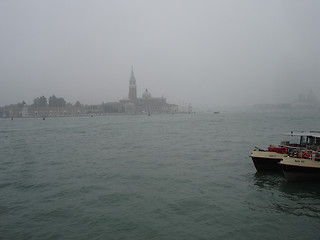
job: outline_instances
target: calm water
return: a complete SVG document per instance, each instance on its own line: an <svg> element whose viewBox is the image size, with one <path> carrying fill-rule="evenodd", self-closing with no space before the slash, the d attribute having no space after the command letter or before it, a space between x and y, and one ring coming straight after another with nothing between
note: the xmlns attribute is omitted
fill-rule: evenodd
<svg viewBox="0 0 320 240"><path fill-rule="evenodd" d="M110 116L96 117L31 119L0 119L0 239L191 239L320 239L320 190L319 183L288 183L282 176L257 174L251 160L248 156L254 146L264 147L288 139L279 133L295 130L319 130L320 111L284 111L208 114L133 116Z"/></svg>

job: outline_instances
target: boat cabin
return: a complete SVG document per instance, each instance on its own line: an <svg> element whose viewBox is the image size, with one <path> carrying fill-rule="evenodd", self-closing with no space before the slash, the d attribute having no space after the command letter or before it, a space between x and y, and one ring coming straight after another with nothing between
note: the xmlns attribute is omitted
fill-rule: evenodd
<svg viewBox="0 0 320 240"><path fill-rule="evenodd" d="M304 131L300 132L291 132L284 135L297 136L301 137L300 138L300 142L299 147L306 148L306 147L311 150L318 151L320 150L320 131Z"/></svg>

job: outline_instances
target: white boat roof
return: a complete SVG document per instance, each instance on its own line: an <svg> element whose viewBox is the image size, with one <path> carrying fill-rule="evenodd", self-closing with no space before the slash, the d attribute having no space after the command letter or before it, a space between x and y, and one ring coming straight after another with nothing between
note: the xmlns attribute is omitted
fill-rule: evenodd
<svg viewBox="0 0 320 240"><path fill-rule="evenodd" d="M304 136L311 137L320 138L320 131L292 131L288 133L284 133L284 135L295 136Z"/></svg>

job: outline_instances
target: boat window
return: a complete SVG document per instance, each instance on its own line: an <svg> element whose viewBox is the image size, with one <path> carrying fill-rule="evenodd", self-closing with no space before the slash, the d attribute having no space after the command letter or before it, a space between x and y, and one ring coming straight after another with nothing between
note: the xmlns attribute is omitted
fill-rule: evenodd
<svg viewBox="0 0 320 240"><path fill-rule="evenodd" d="M301 136L300 139L300 144L301 146L305 146L307 142L307 137L305 136Z"/></svg>
<svg viewBox="0 0 320 240"><path fill-rule="evenodd" d="M315 145L320 145L320 138L315 138Z"/></svg>
<svg viewBox="0 0 320 240"><path fill-rule="evenodd" d="M310 145L308 146L313 145L314 141L314 137L307 137L307 145Z"/></svg>

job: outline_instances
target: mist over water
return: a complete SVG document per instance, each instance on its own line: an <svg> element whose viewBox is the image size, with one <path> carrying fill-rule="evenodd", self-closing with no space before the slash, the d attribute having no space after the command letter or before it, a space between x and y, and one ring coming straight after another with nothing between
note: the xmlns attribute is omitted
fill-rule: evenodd
<svg viewBox="0 0 320 240"><path fill-rule="evenodd" d="M0 4L0 106L19 103L30 107L34 99L44 96L48 98L54 95L78 106L115 102L128 97L130 69L134 65L138 99L147 88L151 97L164 99L186 109L190 106L198 114L102 116L86 117L38 118L0 119L0 238L9 239L245 239L318 239L320 234L320 193L317 183L288 183L282 176L257 174L249 155L254 146L263 148L286 139L280 133L298 130L319 130L319 122L320 60L319 1L256 1L252 0L232 1L143 1L87 1L81 0L57 1L14 1L2 0ZM287 110L292 106L317 109L312 111ZM0 115L8 117L13 109L7 109ZM30 116L46 116L35 110ZM246 111L256 104L256 111Z"/></svg>
<svg viewBox="0 0 320 240"><path fill-rule="evenodd" d="M320 91L320 34L318 22L320 22L320 3L316 1L283 0L258 2L254 0L211 1L206 0L194 1L166 0L151 2L142 0L130 1L88 1L84 0L54 1L37 0L16 2L5 0L0 2L0 31L2 35L0 39L0 106L25 102L30 105L36 97L56 95L73 104L79 101L84 104L100 104L104 102L113 102L128 96L128 83L130 75L130 67L134 65L138 88L139 98L146 88L156 97L165 97L169 103L180 105L184 102L192 105L199 110L230 106L245 106L255 104L291 103L301 94L307 95L311 89L316 93Z"/></svg>
<svg viewBox="0 0 320 240"><path fill-rule="evenodd" d="M62 118L32 119L0 119L0 150L1 154L0 167L0 235L8 239L233 239L289 239L314 239L319 236L320 216L319 191L316 183L289 183L280 175L257 174L249 155L255 145L263 148L287 139L281 133L293 130L317 130L320 111L269 111L267 112L229 112L217 114L126 116Z"/></svg>

